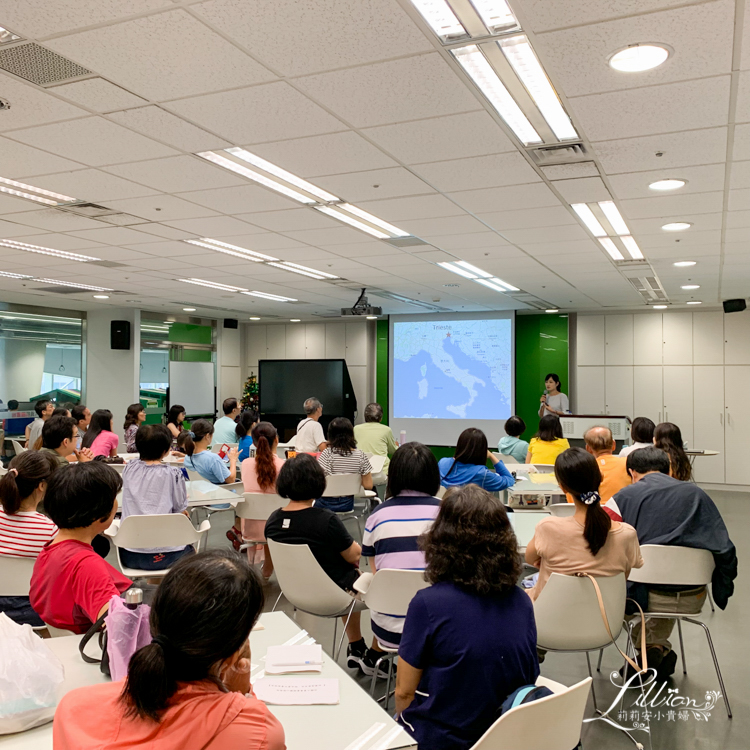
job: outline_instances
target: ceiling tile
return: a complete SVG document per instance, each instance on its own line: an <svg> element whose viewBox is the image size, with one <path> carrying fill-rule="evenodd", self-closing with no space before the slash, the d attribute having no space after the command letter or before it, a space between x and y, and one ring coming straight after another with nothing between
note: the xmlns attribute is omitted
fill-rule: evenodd
<svg viewBox="0 0 750 750"><path fill-rule="evenodd" d="M647 172L640 172L612 175L609 179L616 196L621 199L654 197L664 195L682 195L690 193L699 193L723 190L725 171L723 164L713 164L704 166L669 168ZM648 185L655 181L670 178L675 178L687 180L687 184L676 191L663 193L650 189Z"/></svg>
<svg viewBox="0 0 750 750"><path fill-rule="evenodd" d="M464 208L475 213L484 212L504 211L547 206L559 206L560 202L548 186L541 183L499 188L489 188L451 193L447 196Z"/></svg>
<svg viewBox="0 0 750 750"><path fill-rule="evenodd" d="M298 79L297 83L315 99L357 127L366 127L433 116L480 109L479 101L459 79L446 62L436 52L409 58L363 66Z"/></svg>
<svg viewBox="0 0 750 750"><path fill-rule="evenodd" d="M728 207L729 211L744 210L750 205L750 189L730 189Z"/></svg>
<svg viewBox="0 0 750 750"><path fill-rule="evenodd" d="M94 241L79 238L72 235L51 232L42 234L30 235L25 236L23 241L27 243L60 250L68 251L81 252L92 255L99 255L106 246Z"/></svg>
<svg viewBox="0 0 750 750"><path fill-rule="evenodd" d="M90 115L86 111L61 100L42 90L3 73L0 73L0 88L3 97L11 103L11 108L2 112L0 120L0 131L6 131Z"/></svg>
<svg viewBox="0 0 750 750"><path fill-rule="evenodd" d="M169 156L176 153L173 149L124 128L101 117L90 117L83 119L47 125L10 132L9 137L35 147L42 147L90 166L99 166Z"/></svg>
<svg viewBox="0 0 750 750"><path fill-rule="evenodd" d="M126 87L135 93L153 101L161 101L271 80L276 76L182 9L136 19L51 40L46 43L52 49Z"/></svg>
<svg viewBox="0 0 750 750"><path fill-rule="evenodd" d="M509 247L509 243L494 232L488 231L463 235L427 235L422 238L434 246L447 250L461 250L469 248L481 248L489 253L491 248L505 248Z"/></svg>
<svg viewBox="0 0 750 750"><path fill-rule="evenodd" d="M734 145L732 157L735 160L750 160L750 124L742 124L735 127L734 136ZM750 19L750 14L747 15Z"/></svg>
<svg viewBox="0 0 750 750"><path fill-rule="evenodd" d="M277 82L260 86L175 101L168 104L167 108L195 123L221 135L234 143L250 145L262 142L301 137L345 130L344 124L285 82Z"/></svg>
<svg viewBox="0 0 750 750"><path fill-rule="evenodd" d="M210 209L199 206L171 195L155 195L146 197L109 201L107 207L155 222L192 218L199 216L210 216L216 213Z"/></svg>
<svg viewBox="0 0 750 750"><path fill-rule="evenodd" d="M466 235L476 232L483 232L487 230L487 226L470 215L436 218L408 220L400 222L400 228L420 237L424 235L446 235L457 234Z"/></svg>
<svg viewBox="0 0 750 750"><path fill-rule="evenodd" d="M521 245L522 247L527 243L537 243L544 242L555 243L559 241L572 240L583 240L589 237L581 226L577 225L566 225L555 227L544 227L525 229L503 230L503 236L511 242Z"/></svg>
<svg viewBox="0 0 750 750"><path fill-rule="evenodd" d="M229 37L245 47L263 63L287 76L302 75L307 73L346 67L431 50L430 42L394 0L359 0L355 3L345 0L329 0L322 6L315 3L301 3L294 0L254 0L252 13L247 13L247 5L241 0L214 0L192 7L196 12Z"/></svg>
<svg viewBox="0 0 750 750"><path fill-rule="evenodd" d="M730 185L732 189L743 188L750 188L750 161L734 162L731 171Z"/></svg>
<svg viewBox="0 0 750 750"><path fill-rule="evenodd" d="M555 181L553 185L558 191L566 202L570 204L577 203L585 203L611 200L611 196L603 181L600 177L586 177L588 178L572 179Z"/></svg>
<svg viewBox="0 0 750 750"><path fill-rule="evenodd" d="M53 87L48 90L58 95L70 100L74 103L97 112L110 112L131 107L136 107L145 103L143 99L101 78L86 79Z"/></svg>
<svg viewBox="0 0 750 750"><path fill-rule="evenodd" d="M750 121L750 71L740 72L735 120L736 122L745 123Z"/></svg>
<svg viewBox="0 0 750 750"><path fill-rule="evenodd" d="M106 227L102 228L71 232L73 234L84 239L90 239L94 241L112 245L132 245L142 243L149 243L153 242L154 237L148 234L132 229L125 227ZM96 223L101 227L101 222Z"/></svg>
<svg viewBox="0 0 750 750"><path fill-rule="evenodd" d="M148 222L150 223L138 225L138 230L142 232L166 239L174 240L187 239L192 237L192 235L186 232L154 222Z"/></svg>
<svg viewBox="0 0 750 750"><path fill-rule="evenodd" d="M338 227L339 223L335 220L310 208L298 208L286 210L241 214L236 217L268 231L281 231Z"/></svg>
<svg viewBox="0 0 750 750"><path fill-rule="evenodd" d="M68 231L100 227L103 226L100 222L56 209L50 208L15 214L4 214L5 219L29 226L52 231Z"/></svg>
<svg viewBox="0 0 750 750"><path fill-rule="evenodd" d="M565 207L558 205L541 208L518 209L511 211L503 211L477 214L478 218L492 226L495 230L502 231L508 229L519 229L550 226L560 226L566 224L577 224L576 220Z"/></svg>
<svg viewBox="0 0 750 750"><path fill-rule="evenodd" d="M274 251L286 249L295 249L304 247L304 242L282 234L272 233L253 233L256 228L248 226L249 231L242 235L235 235L223 238L226 242L250 249L273 254Z"/></svg>
<svg viewBox="0 0 750 750"><path fill-rule="evenodd" d="M425 194L435 192L431 187L406 169L401 167L323 177L317 179L316 184L349 202L355 202L402 196Z"/></svg>
<svg viewBox="0 0 750 750"><path fill-rule="evenodd" d="M438 189L443 192L540 182L542 180L519 152L486 156L416 165L414 170Z"/></svg>
<svg viewBox="0 0 750 750"><path fill-rule="evenodd" d="M349 227L342 226L325 229L317 229L294 231L285 231L283 236L311 245L322 246L351 243L355 243L368 236L364 233Z"/></svg>
<svg viewBox="0 0 750 750"><path fill-rule="evenodd" d="M0 171L4 177L14 179L31 177L35 175L46 174L57 171L61 172L82 167L78 163L10 140L0 136Z"/></svg>
<svg viewBox="0 0 750 750"><path fill-rule="evenodd" d="M345 258L356 258L366 256L370 256L379 253L383 255L393 255L402 252L401 250L392 246L387 243L373 240L356 243L338 244L328 246L324 243L321 243L322 247L327 249L332 253Z"/></svg>
<svg viewBox="0 0 750 750"><path fill-rule="evenodd" d="M227 216L218 216L214 217L184 219L166 222L167 225L188 232L192 232L198 235L206 237L225 237L232 235L243 233L252 233L254 228L243 222L235 218Z"/></svg>
<svg viewBox="0 0 750 750"><path fill-rule="evenodd" d="M245 184L237 187L222 188L210 190L202 190L180 193L179 197L197 204L211 208L222 213L233 214L240 214L244 212L256 212L271 211L288 209L299 206L299 203L269 189L251 184Z"/></svg>
<svg viewBox="0 0 750 750"><path fill-rule="evenodd" d="M434 194L417 196L359 202L359 207L388 222L396 222L407 219L418 219L437 218L461 215L464 211L458 206L442 195Z"/></svg>
<svg viewBox="0 0 750 750"><path fill-rule="evenodd" d="M727 212L726 219L726 226L729 228L750 227L750 210L743 211L733 211ZM750 262L750 258L749 256L748 262Z"/></svg>
<svg viewBox="0 0 750 750"><path fill-rule="evenodd" d="M82 200L100 203L113 199L121 199L151 195L155 192L154 190L96 169L83 169L75 171L35 177L33 183L42 188L72 196Z"/></svg>
<svg viewBox="0 0 750 750"><path fill-rule="evenodd" d="M657 217L671 217L677 215L683 215L689 220L692 215L716 212L721 212L723 205L723 192L675 195L634 199L621 201L620 206L625 216L634 219L639 219Z"/></svg>
<svg viewBox="0 0 750 750"><path fill-rule="evenodd" d="M40 228L46 228L39 226L39 223L34 216L29 222L21 223L16 220L21 217L17 215L8 215L4 217L5 220L0 220L0 236L6 238L23 237L37 234ZM37 212L30 212L28 217ZM33 225L31 221L35 222Z"/></svg>
<svg viewBox="0 0 750 750"><path fill-rule="evenodd" d="M38 210L39 204L31 201L13 197L9 195L0 193L0 215L29 211Z"/></svg>

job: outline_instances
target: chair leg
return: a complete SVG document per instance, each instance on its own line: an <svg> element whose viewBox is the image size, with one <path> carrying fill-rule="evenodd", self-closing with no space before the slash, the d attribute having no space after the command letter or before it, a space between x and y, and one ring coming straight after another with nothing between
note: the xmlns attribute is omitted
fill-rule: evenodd
<svg viewBox="0 0 750 750"><path fill-rule="evenodd" d="M597 671L600 672L601 670L601 666L603 657L604 649L600 649L597 667Z"/></svg>
<svg viewBox="0 0 750 750"><path fill-rule="evenodd" d="M708 601L709 601L712 613L716 611L715 610L714 604L710 590L710 586L706 587Z"/></svg>
<svg viewBox="0 0 750 750"><path fill-rule="evenodd" d="M343 640L346 634L346 628L348 627L349 621L353 612L355 604L355 601L353 600L348 612L347 617L338 647L335 651L334 657L334 661L338 662L339 655L343 644Z"/></svg>
<svg viewBox="0 0 750 750"><path fill-rule="evenodd" d="M585 652L587 661L588 671L589 675L592 679L591 689L594 706L595 711L598 712L598 707L595 692L593 680L593 676L590 658L589 651Z"/></svg>
<svg viewBox="0 0 750 750"><path fill-rule="evenodd" d="M390 694L392 674L392 664L388 664L388 660L386 660L388 671L386 679L386 687L384 707L387 714L390 698Z"/></svg>
<svg viewBox="0 0 750 750"><path fill-rule="evenodd" d="M332 645L332 654L335 653L337 634L338 617L334 617L334 631Z"/></svg>
<svg viewBox="0 0 750 750"><path fill-rule="evenodd" d="M681 657L683 669L683 674L687 675L686 663L685 650L683 641L683 637L681 625L681 619L677 617L677 622L678 632L680 644Z"/></svg>
<svg viewBox="0 0 750 750"><path fill-rule="evenodd" d="M705 623L691 618L683 618L688 622L696 624L703 628L707 638L708 644L710 649L721 691L724 700L728 718L732 719L732 714L721 672L709 629Z"/></svg>
<svg viewBox="0 0 750 750"><path fill-rule="evenodd" d="M277 599L273 606L271 611L273 612L275 611L278 604L283 595L283 592L281 592L277 598Z"/></svg>

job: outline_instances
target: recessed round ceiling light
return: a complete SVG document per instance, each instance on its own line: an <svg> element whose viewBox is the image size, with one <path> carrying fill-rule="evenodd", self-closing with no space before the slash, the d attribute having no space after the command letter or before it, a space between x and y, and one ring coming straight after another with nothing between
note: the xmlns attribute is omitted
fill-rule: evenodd
<svg viewBox="0 0 750 750"><path fill-rule="evenodd" d="M189 312L193 312L196 311L196 308L188 307L184 308L183 307L183 311Z"/></svg>
<svg viewBox="0 0 750 750"><path fill-rule="evenodd" d="M300 319L290 319L290 322L295 322L293 323L300 322Z"/></svg>
<svg viewBox="0 0 750 750"><path fill-rule="evenodd" d="M702 302L693 300L694 301L688 301L687 304L690 305L698 305L702 304Z"/></svg>
<svg viewBox="0 0 750 750"><path fill-rule="evenodd" d="M546 309L545 312L548 313L555 313L559 312L559 309Z"/></svg>
<svg viewBox="0 0 750 750"><path fill-rule="evenodd" d="M678 267L690 267L696 265L696 261L679 261L673 263L673 266Z"/></svg>
<svg viewBox="0 0 750 750"><path fill-rule="evenodd" d="M689 229L692 225L692 223L684 222L671 222L673 223L668 223L662 226L663 230L672 232L679 231L683 231Z"/></svg>
<svg viewBox="0 0 750 750"><path fill-rule="evenodd" d="M258 317L250 317L249 320L256 321L260 320L262 318Z"/></svg>
<svg viewBox="0 0 750 750"><path fill-rule="evenodd" d="M682 179L670 178L659 180L649 184L649 189L657 191L670 191L678 189L686 185L687 181Z"/></svg>
<svg viewBox="0 0 750 750"><path fill-rule="evenodd" d="M366 316L366 319L369 320L377 320L379 316L373 315L369 316Z"/></svg>
<svg viewBox="0 0 750 750"><path fill-rule="evenodd" d="M654 305L653 304L652 309L659 310L667 309L667 305Z"/></svg>
<svg viewBox="0 0 750 750"><path fill-rule="evenodd" d="M632 45L620 50L612 55L608 60L610 67L620 72L630 73L647 71L657 67L664 63L670 55L670 49L664 45L649 43Z"/></svg>
<svg viewBox="0 0 750 750"><path fill-rule="evenodd" d="M693 284L689 284L687 285L683 285L682 284L681 289L686 290L695 290L700 288L700 285Z"/></svg>
<svg viewBox="0 0 750 750"><path fill-rule="evenodd" d="M109 295L94 295L92 296L96 299L109 299Z"/></svg>

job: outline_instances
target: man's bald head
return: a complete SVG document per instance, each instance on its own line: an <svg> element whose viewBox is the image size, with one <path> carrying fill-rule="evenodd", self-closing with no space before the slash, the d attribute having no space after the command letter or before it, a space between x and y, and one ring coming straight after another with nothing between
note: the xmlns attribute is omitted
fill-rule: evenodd
<svg viewBox="0 0 750 750"><path fill-rule="evenodd" d="M586 449L595 456L606 454L612 454L615 448L615 442L611 431L608 427L602 426L593 426L584 435Z"/></svg>

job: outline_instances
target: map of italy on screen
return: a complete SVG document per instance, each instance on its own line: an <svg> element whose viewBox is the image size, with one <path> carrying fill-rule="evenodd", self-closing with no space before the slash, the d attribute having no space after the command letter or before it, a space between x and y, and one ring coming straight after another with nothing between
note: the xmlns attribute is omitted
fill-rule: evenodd
<svg viewBox="0 0 750 750"><path fill-rule="evenodd" d="M507 319L399 322L394 323L393 364L393 417L398 418L443 419L506 419L511 416L512 361L511 320Z"/></svg>

